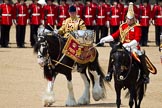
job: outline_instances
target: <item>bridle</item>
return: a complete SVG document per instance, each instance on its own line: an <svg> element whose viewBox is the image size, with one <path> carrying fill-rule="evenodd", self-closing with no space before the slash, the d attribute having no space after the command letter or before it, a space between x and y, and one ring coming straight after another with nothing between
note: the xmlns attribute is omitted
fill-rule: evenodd
<svg viewBox="0 0 162 108"><path fill-rule="evenodd" d="M47 51L46 57L47 59L47 63L50 69L52 66L52 69L55 69L58 64L59 64L66 67L70 69L73 69L73 67L71 67L63 63L61 63L61 62L65 56L65 54L62 55L61 51L62 53L62 48L63 44L62 43L63 39L62 36L61 36L57 34L57 36L55 36L58 40L60 48L59 46L59 53L57 57L56 56L56 60L51 58L48 50L49 45L48 44L47 39L46 41L47 45L46 43L47 47L46 45ZM54 62L56 63L53 63Z"/></svg>

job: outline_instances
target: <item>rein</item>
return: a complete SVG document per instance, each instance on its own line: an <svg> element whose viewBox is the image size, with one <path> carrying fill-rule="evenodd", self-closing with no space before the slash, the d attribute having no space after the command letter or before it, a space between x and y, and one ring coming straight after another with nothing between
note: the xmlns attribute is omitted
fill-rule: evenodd
<svg viewBox="0 0 162 108"><path fill-rule="evenodd" d="M61 39L63 38L59 34L57 38L58 38L59 41L59 46L60 46L60 48L59 48L59 55L57 56L57 59L55 60L50 58L49 53L47 52L48 53L48 57L50 59L48 63L49 66L52 66L53 69L59 64L64 66L70 69L73 69L73 67L71 67L63 63L60 62L63 60L64 57L65 57L65 54L64 54L61 56L61 45L63 45L61 44ZM56 64L53 64L51 61L55 62ZM61 57L60 56L61 56ZM59 59L60 58L60 59Z"/></svg>
<svg viewBox="0 0 162 108"><path fill-rule="evenodd" d="M55 60L51 60L57 63L56 64L55 66L57 66L59 64L64 66L70 69L73 69L73 67L71 67L65 64L60 62L60 61Z"/></svg>

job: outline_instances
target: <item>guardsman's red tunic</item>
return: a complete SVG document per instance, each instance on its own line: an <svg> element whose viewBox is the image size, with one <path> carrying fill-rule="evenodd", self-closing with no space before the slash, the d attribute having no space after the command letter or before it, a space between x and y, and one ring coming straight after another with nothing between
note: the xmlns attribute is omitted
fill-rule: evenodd
<svg viewBox="0 0 162 108"><path fill-rule="evenodd" d="M129 27L127 23L123 23L125 24L120 25L119 30L117 30L113 35L112 33L112 37L115 38L113 39L120 38L121 43L123 40L123 43L128 43L132 41L133 40L137 40L135 41L139 42L141 38L141 29L139 24L135 24L134 26ZM124 37L120 34L122 34L123 31L124 33L124 29L125 30L128 29L128 32L125 32L128 34Z"/></svg>
<svg viewBox="0 0 162 108"><path fill-rule="evenodd" d="M57 12L58 12L57 8L58 9L56 5L52 4L50 5L46 4L48 5L44 5L43 8L42 16L42 20L44 20L45 24L46 25L50 25L54 26L56 24L56 20L58 19L56 19L58 14Z"/></svg>

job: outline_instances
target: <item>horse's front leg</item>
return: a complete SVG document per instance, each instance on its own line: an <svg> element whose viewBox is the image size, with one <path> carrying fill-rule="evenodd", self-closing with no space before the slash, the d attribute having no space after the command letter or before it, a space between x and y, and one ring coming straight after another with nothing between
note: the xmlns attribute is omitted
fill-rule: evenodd
<svg viewBox="0 0 162 108"><path fill-rule="evenodd" d="M70 72L69 76L65 76L67 77L67 86L68 90L69 94L68 92L68 97L66 102L66 106L73 106L77 105L74 95L73 88L72 80L72 76Z"/></svg>
<svg viewBox="0 0 162 108"><path fill-rule="evenodd" d="M115 86L116 96L116 102L117 108L120 108L121 102L121 88L122 88L119 84L118 86L115 82Z"/></svg>
<svg viewBox="0 0 162 108"><path fill-rule="evenodd" d="M101 76L97 74L97 71L90 71L89 69L90 73L91 74L92 74L94 78L94 82L93 80L94 84L92 92L93 98L95 101L99 101L100 99L104 98L105 94L104 96L104 88L101 87L100 82L100 78ZM92 79L93 79L93 78L92 77Z"/></svg>
<svg viewBox="0 0 162 108"><path fill-rule="evenodd" d="M54 76L51 80L47 79L48 80L47 87L45 94L43 96L43 103L45 107L51 106L55 101L54 95L53 88L55 78Z"/></svg>
<svg viewBox="0 0 162 108"><path fill-rule="evenodd" d="M137 108L140 108L141 103L143 99L144 93L145 95L144 84L139 85L142 86L138 89L140 89L137 95L138 95L138 103L137 106L138 104Z"/></svg>
<svg viewBox="0 0 162 108"><path fill-rule="evenodd" d="M133 106L135 100L135 108L137 108L137 97L135 91L136 93L135 88L136 87L132 87L129 89L130 95L129 104L130 108L134 107ZM133 100L134 98L134 102Z"/></svg>
<svg viewBox="0 0 162 108"><path fill-rule="evenodd" d="M83 93L81 97L79 98L78 103L78 104L83 105L91 103L90 102L90 79L89 81L88 77L86 73L86 71L85 69L85 73L80 73L81 76L84 82L84 84L85 88Z"/></svg>

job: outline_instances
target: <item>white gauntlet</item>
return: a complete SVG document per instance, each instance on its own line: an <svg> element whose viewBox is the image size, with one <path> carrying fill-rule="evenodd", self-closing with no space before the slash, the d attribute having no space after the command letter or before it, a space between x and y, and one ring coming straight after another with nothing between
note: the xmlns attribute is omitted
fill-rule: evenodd
<svg viewBox="0 0 162 108"><path fill-rule="evenodd" d="M108 36L107 36L101 39L100 42L101 43L109 42L114 41L114 38L110 35Z"/></svg>

